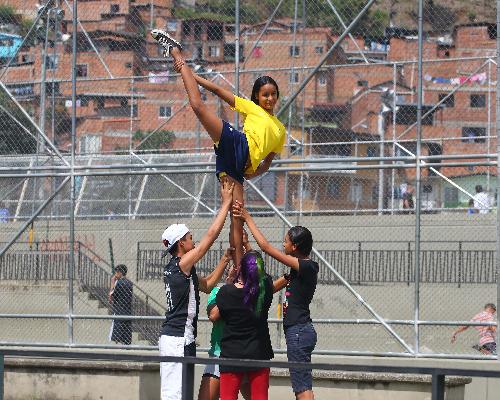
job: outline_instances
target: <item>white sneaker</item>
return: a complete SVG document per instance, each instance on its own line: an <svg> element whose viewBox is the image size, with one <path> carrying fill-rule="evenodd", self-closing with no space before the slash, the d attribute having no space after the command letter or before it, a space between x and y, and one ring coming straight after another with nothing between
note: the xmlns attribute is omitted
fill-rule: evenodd
<svg viewBox="0 0 500 400"><path fill-rule="evenodd" d="M173 38L166 32L159 29L155 29L151 31L152 38L153 37L164 49L163 53L164 57L168 57L172 48L176 47L180 50L182 50L182 45L178 41Z"/></svg>

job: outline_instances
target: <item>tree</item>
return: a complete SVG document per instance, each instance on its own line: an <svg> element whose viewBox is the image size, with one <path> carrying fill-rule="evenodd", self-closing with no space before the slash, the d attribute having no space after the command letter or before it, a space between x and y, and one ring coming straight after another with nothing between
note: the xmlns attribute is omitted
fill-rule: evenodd
<svg viewBox="0 0 500 400"><path fill-rule="evenodd" d="M136 149L139 151L150 150L149 153L159 153L162 148L167 148L175 138L175 134L173 132L166 130L158 130L152 134L148 131L137 130L133 136L133 140L139 142L140 144Z"/></svg>
<svg viewBox="0 0 500 400"><path fill-rule="evenodd" d="M37 148L37 143L35 139L37 134L34 128L28 119L24 116L19 108L12 103L5 93L0 93L0 104L3 108L0 108L0 154L4 155L9 154L31 154L36 152ZM12 118L14 117L21 124L26 128L24 129ZM31 135L25 131L28 130L31 134Z"/></svg>

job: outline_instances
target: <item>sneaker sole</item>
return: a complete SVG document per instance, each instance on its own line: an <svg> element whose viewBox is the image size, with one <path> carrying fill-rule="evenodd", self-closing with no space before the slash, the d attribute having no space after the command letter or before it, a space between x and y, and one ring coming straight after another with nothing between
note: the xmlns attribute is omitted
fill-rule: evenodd
<svg viewBox="0 0 500 400"><path fill-rule="evenodd" d="M175 47L180 48L178 49L182 50L182 46L178 41L173 38L167 33L164 31L157 29L155 29L151 31L151 36L161 45L168 51L169 49L166 48L166 46Z"/></svg>

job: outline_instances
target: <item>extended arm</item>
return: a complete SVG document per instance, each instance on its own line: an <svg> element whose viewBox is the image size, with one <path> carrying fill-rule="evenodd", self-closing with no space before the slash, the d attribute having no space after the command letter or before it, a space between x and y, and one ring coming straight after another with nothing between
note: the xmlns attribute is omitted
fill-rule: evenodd
<svg viewBox="0 0 500 400"><path fill-rule="evenodd" d="M220 98L233 108L235 104L234 94L230 91L226 89L212 81L210 81L202 77L195 73L193 73L195 79L198 84L207 90L211 92Z"/></svg>
<svg viewBox="0 0 500 400"><path fill-rule="evenodd" d="M468 329L470 327L468 326L461 326L453 333L451 341L453 344L456 340L456 335Z"/></svg>
<svg viewBox="0 0 500 400"><path fill-rule="evenodd" d="M273 293L275 293L281 290L286 287L289 281L289 280L282 276L282 277L279 278L273 281Z"/></svg>
<svg viewBox="0 0 500 400"><path fill-rule="evenodd" d="M179 262L179 266L184 274L189 275L194 264L203 257L214 242L218 237L223 226L230 208L232 200L232 192L234 187L234 183L231 183L227 180L223 180L221 187L222 205L215 219L207 232L196 247L182 256Z"/></svg>
<svg viewBox="0 0 500 400"><path fill-rule="evenodd" d="M265 158L259 165L256 170L256 171L250 174L246 174L245 177L247 179L251 179L263 174L264 173L269 169L272 162L276 154L277 153L269 153Z"/></svg>
<svg viewBox="0 0 500 400"><path fill-rule="evenodd" d="M216 304L208 313L208 317L211 322L215 322L221 318L221 316L218 308Z"/></svg>
<svg viewBox="0 0 500 400"><path fill-rule="evenodd" d="M243 219L246 223L248 228L252 234L258 245L261 249L263 251L278 261L298 271L299 267L299 262L297 258L285 254L270 244L257 227L252 217L242 205L239 201L235 201L233 205L232 212L234 216Z"/></svg>
<svg viewBox="0 0 500 400"><path fill-rule="evenodd" d="M231 253L233 249L229 247L224 254L216 267L208 276L199 278L199 290L205 293L209 294L215 286L221 279L227 265L232 259Z"/></svg>

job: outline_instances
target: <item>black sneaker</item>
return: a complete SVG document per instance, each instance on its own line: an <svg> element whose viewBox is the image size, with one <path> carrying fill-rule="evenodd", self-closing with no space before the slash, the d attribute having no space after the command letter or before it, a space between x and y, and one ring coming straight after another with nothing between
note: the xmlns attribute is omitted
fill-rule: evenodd
<svg viewBox="0 0 500 400"><path fill-rule="evenodd" d="M151 30L152 37L165 49L163 53L164 57L168 57L172 48L176 47L180 50L182 50L182 45L176 40L169 35L169 34L162 30L158 29Z"/></svg>

